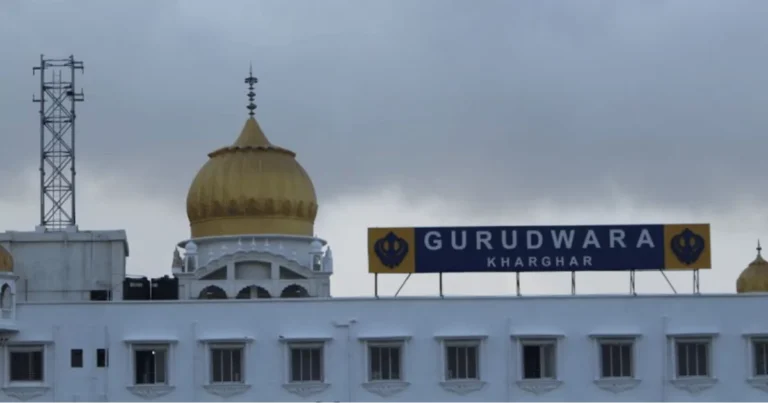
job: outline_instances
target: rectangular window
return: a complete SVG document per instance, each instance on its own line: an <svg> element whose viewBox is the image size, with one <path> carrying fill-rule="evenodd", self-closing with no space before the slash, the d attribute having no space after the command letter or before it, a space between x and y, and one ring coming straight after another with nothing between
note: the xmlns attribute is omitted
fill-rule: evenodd
<svg viewBox="0 0 768 403"><path fill-rule="evenodd" d="M222 345L220 346L212 346L210 350L211 362L211 383L243 383L243 346L237 345Z"/></svg>
<svg viewBox="0 0 768 403"><path fill-rule="evenodd" d="M541 341L522 341L522 348L523 379L556 379L556 362L555 358L556 346L555 341L545 340Z"/></svg>
<svg viewBox="0 0 768 403"><path fill-rule="evenodd" d="M445 341L445 376L446 380L475 380L479 379L479 349L480 345L479 341L471 340L466 340L462 341Z"/></svg>
<svg viewBox="0 0 768 403"><path fill-rule="evenodd" d="M168 352L169 350L167 346L143 346L139 345L134 347L135 385L167 384L168 370L167 366L168 360Z"/></svg>
<svg viewBox="0 0 768 403"><path fill-rule="evenodd" d="M96 362L97 360L96 366L99 368L103 368L108 366L108 352L106 349L100 348L101 349L97 349L96 356Z"/></svg>
<svg viewBox="0 0 768 403"><path fill-rule="evenodd" d="M758 377L768 377L768 339L757 339L752 342L752 348L754 360L754 365L753 376Z"/></svg>
<svg viewBox="0 0 768 403"><path fill-rule="evenodd" d="M602 378L629 378L633 377L633 342L630 340L605 340L600 342L600 373Z"/></svg>
<svg viewBox="0 0 768 403"><path fill-rule="evenodd" d="M710 356L709 358L710 346L710 341L706 340L678 340L675 342L676 362L676 373L678 378L693 377L708 377L709 375Z"/></svg>
<svg viewBox="0 0 768 403"><path fill-rule="evenodd" d="M9 347L9 353L10 369L9 382L43 382L44 361L44 346L26 346L24 347Z"/></svg>
<svg viewBox="0 0 768 403"><path fill-rule="evenodd" d="M369 381L384 381L401 380L401 365L402 343L398 342L389 342L387 343L372 343L368 344Z"/></svg>
<svg viewBox="0 0 768 403"><path fill-rule="evenodd" d="M83 350L81 349L72 349L71 352L71 367L74 368L82 368L83 366Z"/></svg>
<svg viewBox="0 0 768 403"><path fill-rule="evenodd" d="M323 363L323 344L293 344L289 346L290 356L290 382L323 382L324 378Z"/></svg>

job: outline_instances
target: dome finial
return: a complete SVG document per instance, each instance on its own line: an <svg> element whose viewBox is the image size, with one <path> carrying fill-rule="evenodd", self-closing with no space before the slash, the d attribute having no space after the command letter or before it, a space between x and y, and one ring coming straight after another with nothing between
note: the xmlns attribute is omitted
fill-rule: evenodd
<svg viewBox="0 0 768 403"><path fill-rule="evenodd" d="M758 254L758 256L761 256L761 251L762 249L761 244L759 239L758 238L757 245L757 249L756 247Z"/></svg>
<svg viewBox="0 0 768 403"><path fill-rule="evenodd" d="M254 116L254 111L256 108L254 101L255 97L254 88L254 84L258 83L258 79L252 75L252 63L251 61L249 69L249 76L245 78L245 83L249 85L249 92L247 93L250 103L246 106L249 111L249 116L252 117Z"/></svg>

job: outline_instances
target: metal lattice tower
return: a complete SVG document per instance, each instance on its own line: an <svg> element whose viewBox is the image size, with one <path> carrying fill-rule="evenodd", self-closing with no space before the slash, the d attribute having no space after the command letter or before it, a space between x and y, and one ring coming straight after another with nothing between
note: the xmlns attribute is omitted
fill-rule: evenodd
<svg viewBox="0 0 768 403"><path fill-rule="evenodd" d="M33 68L33 74L40 71L40 98L33 97L33 102L40 103L40 144L41 150L40 169L40 225L47 231L61 231L76 224L75 206L75 104L84 100L84 92L75 93L75 70L84 71L83 62L75 60L73 55L66 59L47 59L41 54L40 65Z"/></svg>

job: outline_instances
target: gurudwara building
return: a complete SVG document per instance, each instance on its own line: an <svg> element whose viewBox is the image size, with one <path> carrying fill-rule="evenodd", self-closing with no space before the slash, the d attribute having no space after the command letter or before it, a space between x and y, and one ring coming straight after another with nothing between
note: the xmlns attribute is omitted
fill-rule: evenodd
<svg viewBox="0 0 768 403"><path fill-rule="evenodd" d="M62 231L7 231L0 234L0 401L580 401L763 401L768 399L768 322L759 320L768 304L768 263L758 253L737 281L737 293L725 295L594 296L333 298L329 290L335 264L329 242L314 235L314 222L319 210L313 183L291 150L272 144L251 114L233 143L212 152L192 182L186 199L191 237L176 244L167 276L153 279L125 277L129 245L124 230L81 230L74 226Z"/></svg>

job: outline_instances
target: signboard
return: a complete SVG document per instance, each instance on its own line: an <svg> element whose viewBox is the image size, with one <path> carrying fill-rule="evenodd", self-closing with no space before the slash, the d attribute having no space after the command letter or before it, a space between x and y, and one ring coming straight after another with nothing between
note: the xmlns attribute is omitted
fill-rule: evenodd
<svg viewBox="0 0 768 403"><path fill-rule="evenodd" d="M535 272L661 270L687 270L711 268L710 224L654 224L650 225L604 225L582 226L458 227L377 228L368 228L369 273Z"/></svg>

